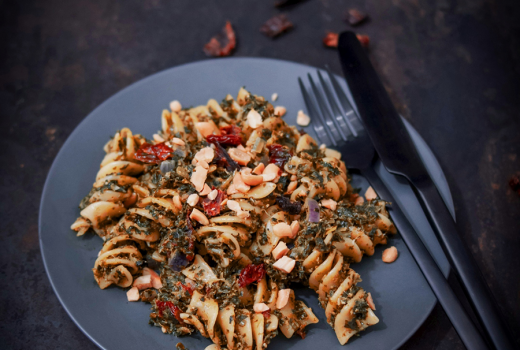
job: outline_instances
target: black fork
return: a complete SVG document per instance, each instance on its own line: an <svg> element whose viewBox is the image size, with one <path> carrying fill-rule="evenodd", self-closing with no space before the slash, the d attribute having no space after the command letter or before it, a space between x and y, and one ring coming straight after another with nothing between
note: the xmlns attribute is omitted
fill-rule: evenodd
<svg viewBox="0 0 520 350"><path fill-rule="evenodd" d="M315 84L313 77L308 73L309 91L305 86L301 78L297 79L314 129L320 142L338 150L341 154L347 168L351 171L357 171L368 180L380 198L393 203L389 212L399 232L430 286L464 344L469 349L488 349L487 345L464 309L428 250L409 222L402 211L396 204L391 194L373 168L376 157L375 149L359 118L339 83L332 73L327 69L328 82L323 76L321 71L317 71L319 84Z"/></svg>

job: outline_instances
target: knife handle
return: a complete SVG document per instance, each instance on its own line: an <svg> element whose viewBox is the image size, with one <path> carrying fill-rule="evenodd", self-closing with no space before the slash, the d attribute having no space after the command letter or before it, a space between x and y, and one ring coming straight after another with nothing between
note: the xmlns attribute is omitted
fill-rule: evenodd
<svg viewBox="0 0 520 350"><path fill-rule="evenodd" d="M397 228L402 238L418 265L424 276L431 288L467 349L489 349L481 335L471 320L433 258L420 238L393 198L390 193L373 168L368 168L361 171L361 173L370 183L380 198L393 203L389 211L393 221Z"/></svg>
<svg viewBox="0 0 520 350"><path fill-rule="evenodd" d="M473 257L469 253L458 232L454 221L437 189L430 179L416 183L412 183L430 222L447 255L449 261L454 269L475 312L495 347L500 350L515 349L506 327L497 309L493 298Z"/></svg>

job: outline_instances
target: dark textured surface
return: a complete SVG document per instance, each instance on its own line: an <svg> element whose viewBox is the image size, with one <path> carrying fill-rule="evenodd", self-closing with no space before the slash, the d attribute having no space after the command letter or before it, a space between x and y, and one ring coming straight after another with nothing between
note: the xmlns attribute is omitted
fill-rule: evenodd
<svg viewBox="0 0 520 350"><path fill-rule="evenodd" d="M235 56L256 56L280 58L318 66L328 63L335 72L340 72L336 51L321 47L321 38L327 30L339 31L349 27L341 19L346 8L356 6L370 15L371 20L356 30L371 37L370 54L401 113L417 128L437 155L444 169L453 192L460 231L474 254L511 328L520 329L520 281L518 277L520 238L520 197L507 187L509 177L520 170L520 93L520 6L497 1L465 0L427 1L423 0L307 1L284 11L296 27L275 41L261 35L257 30L265 20L279 12L266 1L72 1L0 1L0 71L1 213L3 225L0 241L0 267L2 271L0 341L3 347L18 349L95 349L93 345L70 320L53 293L44 271L38 244L37 220L40 195L46 174L58 150L75 126L94 108L114 93L133 82L162 69L203 58L202 47L228 18L237 30L238 44ZM408 349L463 349L461 343L442 310L438 306L427 321L403 348Z"/></svg>

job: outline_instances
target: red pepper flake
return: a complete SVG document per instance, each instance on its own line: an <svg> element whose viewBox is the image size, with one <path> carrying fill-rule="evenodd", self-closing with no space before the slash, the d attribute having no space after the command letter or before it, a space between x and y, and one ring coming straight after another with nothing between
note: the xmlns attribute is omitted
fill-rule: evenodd
<svg viewBox="0 0 520 350"><path fill-rule="evenodd" d="M360 11L356 9L349 9L346 14L346 20L348 21L351 26L356 26L360 24L366 20L368 18L366 13Z"/></svg>
<svg viewBox="0 0 520 350"><path fill-rule="evenodd" d="M169 301L156 301L156 307L160 318L164 317L163 316L163 312L164 312L167 306L171 313L179 323L184 324L183 320L181 319L180 314L182 312L179 307L178 307L171 302Z"/></svg>
<svg viewBox="0 0 520 350"><path fill-rule="evenodd" d="M236 45L236 38L235 33L230 22L226 20L226 24L221 33L211 38L211 39L204 47L204 51L207 56L220 57L229 56L235 47Z"/></svg>
<svg viewBox="0 0 520 350"><path fill-rule="evenodd" d="M293 23L289 21L289 20L284 14L280 14L271 18L264 23L260 29L260 31L269 37L273 38L276 37L290 29L293 28Z"/></svg>
<svg viewBox="0 0 520 350"><path fill-rule="evenodd" d="M515 175L511 177L509 181L509 186L520 195L520 178L516 175Z"/></svg>
<svg viewBox="0 0 520 350"><path fill-rule="evenodd" d="M222 146L237 146L241 144L242 144L242 139L239 135L233 134L228 134L226 135L210 135L206 137L206 141L210 143L218 143Z"/></svg>
<svg viewBox="0 0 520 350"><path fill-rule="evenodd" d="M164 143L161 143L153 145L148 143L143 143L140 147L136 152L134 158L144 163L157 164L171 157L172 152L173 154L173 149L172 149Z"/></svg>
<svg viewBox="0 0 520 350"><path fill-rule="evenodd" d="M225 193L219 189L218 188L218 193L214 200L210 200L209 198L205 198L203 201L203 206L205 213L209 216L215 216L220 214L221 208L221 204L226 197Z"/></svg>
<svg viewBox="0 0 520 350"><path fill-rule="evenodd" d="M254 282L260 281L265 275L265 268L263 263L257 265L251 264L247 265L240 273L238 283L240 287L244 287Z"/></svg>
<svg viewBox="0 0 520 350"><path fill-rule="evenodd" d="M339 47L338 46L339 34L337 33L332 32L328 32L324 38L323 39L323 44L328 47L335 48ZM358 39L363 47L367 48L369 45L370 39L368 35L366 35L356 34L357 39Z"/></svg>
<svg viewBox="0 0 520 350"><path fill-rule="evenodd" d="M189 293L191 296L193 293L193 288L189 286L183 284L183 283L180 282L176 283L182 287L182 289L183 289Z"/></svg>
<svg viewBox="0 0 520 350"><path fill-rule="evenodd" d="M292 153L285 147L281 145L277 144L273 144L269 146L268 145L270 160L269 158L269 163L272 163L277 165L280 169L283 168L284 164L289 160L292 155Z"/></svg>
<svg viewBox="0 0 520 350"><path fill-rule="evenodd" d="M262 313L262 314L266 320L267 319L270 318L271 310L269 310L271 309L267 310L263 312Z"/></svg>

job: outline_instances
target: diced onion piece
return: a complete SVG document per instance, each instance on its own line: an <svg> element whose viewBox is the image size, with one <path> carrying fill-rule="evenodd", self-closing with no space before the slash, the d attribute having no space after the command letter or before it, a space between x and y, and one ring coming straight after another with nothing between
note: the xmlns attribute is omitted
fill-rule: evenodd
<svg viewBox="0 0 520 350"><path fill-rule="evenodd" d="M320 208L318 202L312 199L308 199L307 201L308 211L308 221L314 223L318 223L320 220Z"/></svg>

